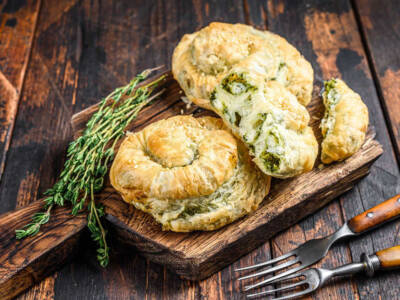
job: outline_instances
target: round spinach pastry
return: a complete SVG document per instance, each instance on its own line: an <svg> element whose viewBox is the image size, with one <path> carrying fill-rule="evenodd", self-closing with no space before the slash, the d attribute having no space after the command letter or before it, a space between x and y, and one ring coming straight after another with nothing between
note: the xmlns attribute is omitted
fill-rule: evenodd
<svg viewBox="0 0 400 300"><path fill-rule="evenodd" d="M119 149L110 171L111 184L121 195L124 200L139 209L152 215L162 226L163 230L182 232L197 230L215 230L255 210L268 193L270 186L270 177L264 174L253 164L245 146L228 131L221 119L211 117L195 118L191 116L176 116L171 118L153 123L141 131L128 134Z"/></svg>

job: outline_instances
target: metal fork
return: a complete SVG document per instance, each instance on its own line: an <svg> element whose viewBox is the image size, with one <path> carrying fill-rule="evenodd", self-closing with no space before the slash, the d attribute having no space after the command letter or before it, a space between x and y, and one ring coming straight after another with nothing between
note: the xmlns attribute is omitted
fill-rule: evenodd
<svg viewBox="0 0 400 300"><path fill-rule="evenodd" d="M301 270L317 262L326 256L331 246L337 241L346 237L358 235L386 222L400 215L400 194L391 198L353 218L342 226L340 229L333 234L324 238L311 240L298 247L298 248L277 258L261 263L237 269L234 271L240 271L254 269L275 264L289 258L293 257L292 259L262 271L239 278L238 280L243 280L280 271L288 267L293 267L286 271L258 283L247 286L243 289L246 291L268 284L272 283L278 279L288 276ZM299 264L298 267L294 265Z"/></svg>
<svg viewBox="0 0 400 300"><path fill-rule="evenodd" d="M304 289L284 296L272 299L273 300L283 300L297 298L309 294L322 286L330 279L337 276L352 275L364 271L369 276L373 276L376 271L382 269L391 269L400 267L400 245L377 252L376 254L369 256L363 253L361 257L361 262L348 264L331 270L320 268L314 268L303 271L278 280L273 281L274 284L296 279L302 279L291 284L287 285L271 290L263 291L258 293L247 295L248 298L252 298L275 293L292 290L300 287L304 287Z"/></svg>

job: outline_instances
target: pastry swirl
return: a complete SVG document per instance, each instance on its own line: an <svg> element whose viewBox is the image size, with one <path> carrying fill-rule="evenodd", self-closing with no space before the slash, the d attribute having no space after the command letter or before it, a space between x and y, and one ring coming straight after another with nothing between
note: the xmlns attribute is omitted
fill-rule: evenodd
<svg viewBox="0 0 400 300"><path fill-rule="evenodd" d="M220 227L256 209L269 190L270 178L262 174L252 163L244 146L234 138L219 119L207 117L197 119L190 116L178 116L156 122L139 132L129 134L122 143L110 171L111 184L121 195L125 201L134 205L138 208L153 215L157 221L161 223L164 230L182 231L203 230L212 230Z"/></svg>
<svg viewBox="0 0 400 300"><path fill-rule="evenodd" d="M353 91L340 79L333 79L324 83L324 89L322 96L325 108L325 115L321 122L321 128L323 137L321 159L323 163L328 164L334 161L340 161L350 156L360 149L364 141L369 121L368 110L366 106L359 95Z"/></svg>
<svg viewBox="0 0 400 300"><path fill-rule="evenodd" d="M301 104L306 105L310 102L313 82L313 71L311 66L298 51L283 38L270 32L257 30L247 25L239 24L211 23L210 25L194 33L184 35L174 51L172 61L172 71L175 78L179 83L188 98L196 104L211 110L210 99L211 93L232 68L237 66L254 70L262 74L266 80L274 80L279 82L293 94Z"/></svg>

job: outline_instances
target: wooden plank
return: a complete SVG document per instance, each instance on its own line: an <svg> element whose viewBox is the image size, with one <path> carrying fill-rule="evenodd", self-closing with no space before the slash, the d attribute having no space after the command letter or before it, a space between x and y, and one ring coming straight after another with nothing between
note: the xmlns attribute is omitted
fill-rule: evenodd
<svg viewBox="0 0 400 300"><path fill-rule="evenodd" d="M39 13L40 5L40 1L29 1L28 3L20 1L7 1L3 5L0 17L1 23L0 28L2 39L0 54L0 63L1 67L0 76L1 80L0 89L1 100L3 104L1 106L0 116L2 124L0 131L0 151L1 155L0 164L0 179L3 174L4 167L8 149L10 144L12 134L19 101L28 63L35 30ZM32 292L24 299L32 299L45 294L40 290L42 286L46 287L46 283L42 284L38 284L36 289L32 289ZM0 211L5 211L11 208L14 203L3 200L0 206ZM46 282L50 284L51 280Z"/></svg>
<svg viewBox="0 0 400 300"><path fill-rule="evenodd" d="M81 215L71 219L68 207L55 210L48 224L43 227L44 232L37 235L33 238L28 238L16 242L15 231L30 222L32 215L42 209L42 201L37 201L19 210L4 214L0 218L0 299L12 299L21 292L51 273L73 257L72 253L76 252L79 239L82 230L86 225L86 219L85 215ZM42 300L42 296L52 289L51 285L48 289L34 295ZM46 281L38 286L45 286Z"/></svg>
<svg viewBox="0 0 400 300"><path fill-rule="evenodd" d="M6 1L2 6L0 10L0 33L1 37L0 50L0 148L0 181L3 174L6 158L10 143L19 101L29 59L37 19L40 7L40 1L18 2ZM0 204L0 212L4 212L12 208L12 203L3 200Z"/></svg>
<svg viewBox="0 0 400 300"><path fill-rule="evenodd" d="M383 145L385 152L381 158L372 167L370 175L359 183L356 188L341 198L341 210L346 220L398 192L399 184L399 172L395 161L381 108L378 101L356 24L351 7L347 1L313 1L303 2L275 1L270 4L274 7L273 11L278 12L275 17L268 15L270 23L274 24L270 29L279 33L286 37L298 47L303 50L303 54L312 62L317 80L330 78L332 76L340 76L355 90L360 93L370 110L371 123L375 126L377 133L377 138ZM398 221L350 243L351 257L347 256L346 248L342 246L333 250L331 259L326 260L324 264L336 266L349 260L358 261L360 253L364 251L371 252L385 246L390 246L398 233ZM343 293L342 298L352 298L351 292L356 288L361 299L394 298L399 292L398 275L393 274L372 279L358 278L351 284L344 282L335 290L329 290L329 294ZM305 221L300 226L312 235L306 239L319 236L321 229L329 228L328 232L339 227L339 219L327 219L328 227L325 222L321 227L321 218L326 218L332 210L328 208ZM294 248L294 245L289 245L285 250ZM328 300L330 296L324 294L323 298ZM293 238L289 237L285 239L290 242Z"/></svg>
<svg viewBox="0 0 400 300"><path fill-rule="evenodd" d="M365 41L373 72L373 76L376 82L383 106L385 110L397 154L398 162L400 162L400 91L398 87L400 86L400 51L399 47L400 43L398 39L400 13L398 1L393 0L385 1L384 5L378 1L373 0L354 1L356 12L356 17L358 18Z"/></svg>
<svg viewBox="0 0 400 300"><path fill-rule="evenodd" d="M66 143L69 138L70 103L66 99L73 98L75 87L74 79L77 73L79 61L75 57L77 46L77 23L75 19L76 10L70 12L70 18L62 18L65 9L75 2L63 3L59 1L49 1L42 4L33 43L29 65L25 67L26 71L25 80L22 88L18 114L15 123L13 137L7 157L7 161L0 188L1 201L0 208L2 212L15 207L23 207L41 195L42 191L53 183L59 170L62 165ZM55 275L53 275L24 294L20 299L45 299L54 294ZM7 1L13 5L40 5L39 3L30 1ZM15 31L12 40L25 32ZM60 255L60 259L72 259L66 254ZM72 248L67 247L64 251L72 253ZM33 22L35 18L32 17L25 22ZM58 21L57 25L53 27L49 25ZM13 61L13 54L9 56Z"/></svg>
<svg viewBox="0 0 400 300"><path fill-rule="evenodd" d="M392 137L392 141L397 154L397 162L400 162L400 117L399 104L400 99L399 88L399 79L397 78L400 73L400 65L398 43L398 31L399 10L397 1L385 1L384 5L379 5L378 1L365 1L353 1L356 11L355 15L360 25L369 57L369 61L373 72L372 76L375 81L382 105L386 113L387 121ZM395 228L389 225L387 229L375 232L371 239L366 238L355 244L356 251L357 256L361 253L366 242L375 251L388 247L396 245L400 243L400 222L396 222ZM364 187L373 193L373 203L379 203L382 196L390 197L392 192L397 192L400 190L398 173L392 171L396 167L387 165L379 170L384 181L383 183L377 184L374 179L371 180L378 189L372 189L368 186ZM391 274L384 274L378 284L383 296L389 298L396 298L399 293L399 289L390 288L400 286L400 278ZM376 283L371 286L368 281L361 283L361 293L366 297L373 297L378 294L372 289L376 287ZM372 204L366 207L371 208ZM359 210L352 208L356 212Z"/></svg>
<svg viewBox="0 0 400 300"><path fill-rule="evenodd" d="M81 280L79 285L81 288L74 289L70 289L69 286L71 281L68 282L68 280L72 280L73 277L69 276L65 276L65 280L61 278L60 282L62 281L66 283L63 290L59 289L58 296L63 297L61 296L66 297L66 295L68 295L72 297L76 297L76 295L83 295L79 293L86 288L85 283L85 282L89 283L94 281L92 280L100 279L99 283L95 284L89 284L89 288L87 288L87 292L84 294L88 296L88 297L95 298L96 296L100 296L100 293L104 291L103 290L101 282L102 282L101 277L104 276L103 272L98 272L98 270L91 272L86 272L81 270L83 269L80 269L81 272L78 279ZM81 102L80 106L81 105L86 105L91 103L95 103L98 99L97 96L101 96L106 95L99 89L103 89L108 91L112 89L113 87L109 81L106 81L106 84L110 84L109 89L102 87L96 87L95 88L94 83L92 87L95 89L86 92L89 97L87 99L89 100L81 100L84 101L88 101L86 102ZM89 64L87 61L88 66L84 67L88 69L87 73L89 74L93 70L96 74L96 76L106 76L100 74L103 69L104 71L106 67L100 66L99 70L96 69L96 63L97 63L102 60L103 55L102 54L101 50L96 50L95 52L92 48L90 51L94 51L97 56L99 56L94 59L92 58L87 58L87 60L93 59L92 60ZM119 31L127 33L129 29L129 24L127 23L123 23L123 21L119 20L115 21L114 19L114 23L117 24L116 27L123 27L123 29ZM87 25L88 27L97 25L98 27L99 25L101 29L101 25L105 27L105 24L101 24L103 22L101 17L98 19L94 18L92 22L93 22L93 24L89 24ZM143 60L138 63L143 63L144 65L146 61L149 61L153 58L147 58L145 51L144 51L142 55ZM105 79L109 79L114 76L115 84L117 81L117 75L120 76L120 74L115 75L115 71L114 73L109 73L110 78L103 78ZM177 283L176 279L174 279L170 281L164 281L163 286L167 285L172 282ZM204 9L204 13L206 16L207 9L207 5L201 6L203 5L200 5L200 9ZM87 84L85 82L90 75L89 75L82 79L82 85L83 85ZM129 72L133 72L137 71L132 69L134 68L129 68L129 70L131 71L121 71L121 75L123 73ZM118 291L118 283L115 283L114 287L114 291ZM215 285L210 285L210 287L220 287L220 283L216 282L218 283ZM123 68L119 68L116 70L124 70L128 68L129 67L123 66L121 67ZM107 278L112 278L116 273L112 272L110 272L110 277ZM159 12L155 13L154 13L157 17L158 15L156 14L161 14L162 7ZM131 275L132 273L132 269L135 265L130 265ZM66 275L71 275L74 273L64 273L63 276ZM124 78L123 77L119 83L123 84ZM194 291L192 295L190 292L191 297L195 297L195 293ZM76 268L79 266L75 264L74 265L74 266L70 268ZM108 53L114 53L110 50L104 52ZM177 40L180 37L175 32ZM215 10L210 10L210 6L208 6L208 11L213 11ZM120 29L114 29L113 33L114 33ZM225 11L221 9L220 8L221 14ZM160 48L162 47L159 42L158 47ZM123 261L119 263L125 265L124 261ZM82 93L84 99L86 99L85 95L83 94ZM151 276L147 276L147 278L152 278ZM170 289L164 288L164 289L165 291ZM112 23L109 27L113 27ZM159 270L157 266L155 270ZM155 58L158 59L161 61L161 58ZM92 8L96 10L97 7ZM89 28L93 30L94 32L94 28ZM117 32L121 35L123 33ZM92 43L95 45L96 41ZM189 21L185 21L189 23L191 22ZM156 29L160 31L160 28ZM156 52L156 49L152 50ZM181 285L185 286L187 285L183 284ZM85 56L83 53L83 57L86 57ZM89 275L90 276L85 276L85 275ZM110 33L107 35L111 35ZM85 53L85 51L81 52ZM89 53L93 54L93 52ZM140 270L140 266L139 264L139 268ZM152 268L154 267L150 267L150 269ZM204 21L200 22L203 23ZM76 109L79 109L79 105L78 108ZM94 292L91 294L89 293ZM122 58L121 61L123 61ZM93 274L96 273L96 275ZM155 16L154 19L156 18ZM172 24L172 19L171 22ZM194 25L189 25L192 26ZM90 40L89 43L90 45ZM115 85L116 86L119 84Z"/></svg>

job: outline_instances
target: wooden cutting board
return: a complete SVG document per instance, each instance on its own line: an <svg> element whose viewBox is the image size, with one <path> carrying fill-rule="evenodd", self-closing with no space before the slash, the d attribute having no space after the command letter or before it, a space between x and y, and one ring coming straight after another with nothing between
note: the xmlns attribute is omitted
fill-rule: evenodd
<svg viewBox="0 0 400 300"><path fill-rule="evenodd" d="M109 237L115 239L127 247L133 246L152 261L165 265L170 269L185 278L195 280L202 279L219 270L263 243L276 234L317 210L342 193L352 188L356 181L368 174L369 167L383 152L381 145L374 138L374 131L370 129L363 147L354 155L345 161L327 166L322 166L318 160L312 172L290 179L283 180L273 179L270 192L257 211L239 220L216 231L184 233L163 232L158 224L148 215L125 203L107 181L105 189L96 196L105 206ZM44 225L37 235L21 240L15 240L15 230L30 222L31 216L43 207L41 199L19 210L0 215L0 299L10 299L36 282L41 280L70 259L80 246L80 237L87 224L85 213L75 217L71 216L69 207L60 207L55 209L48 224ZM184 95L174 79L167 71L167 77L159 88L165 90L162 96L144 109L130 127L131 131L139 130L152 122L179 114L191 114L198 116L211 113L193 105L189 107L179 99ZM321 141L319 123L323 113L323 108L319 93L322 82L317 82L314 91L313 99L308 108L311 115L311 123L318 140ZM79 135L93 112L97 109L95 105L73 116L72 123L75 136Z"/></svg>
<svg viewBox="0 0 400 300"><path fill-rule="evenodd" d="M151 260L164 265L183 277L192 280L202 279L219 270L266 241L278 232L283 230L313 212L317 210L342 193L352 188L356 181L367 174L370 165L382 152L382 148L378 142L374 140L373 130L370 130L362 149L346 161L323 167L317 160L313 171L294 178L283 180L273 179L271 186L271 192L262 203L257 211L221 229L209 232L176 233L162 231L160 226L148 215L125 203L109 184L101 194L100 198L104 199L107 214L106 218L113 226L114 234L121 242L134 246L145 256ZM167 78L161 87L165 89L164 95L141 113L139 118L132 124L131 131L139 130L152 122L179 114L191 114L198 116L212 113L193 105L189 107L180 99L183 95L177 82L173 80L171 74L167 72ZM319 95L321 83L315 87L313 98L308 108L311 115L311 125L320 143L321 139L319 124L324 111L321 99ZM96 109L95 105L73 116L72 124L75 135L79 135L89 117Z"/></svg>

